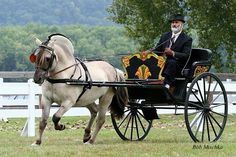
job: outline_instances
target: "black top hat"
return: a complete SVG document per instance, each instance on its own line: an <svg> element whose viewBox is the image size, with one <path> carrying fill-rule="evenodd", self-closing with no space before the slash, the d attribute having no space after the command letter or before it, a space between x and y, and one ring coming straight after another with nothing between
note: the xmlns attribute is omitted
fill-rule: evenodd
<svg viewBox="0 0 236 157"><path fill-rule="evenodd" d="M172 16L171 17L169 20L169 22L171 22L175 20L182 21L184 23L185 23L184 16L180 14L176 14Z"/></svg>

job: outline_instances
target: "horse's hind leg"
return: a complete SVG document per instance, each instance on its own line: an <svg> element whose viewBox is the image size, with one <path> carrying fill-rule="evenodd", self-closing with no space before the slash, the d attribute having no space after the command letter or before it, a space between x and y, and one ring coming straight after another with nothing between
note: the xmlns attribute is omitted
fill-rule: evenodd
<svg viewBox="0 0 236 157"><path fill-rule="evenodd" d="M64 114L66 112L71 108L71 107L72 106L67 104L71 104L67 102L68 103L63 103L55 114L53 115L52 120L53 121L55 130L60 130L60 131L65 129L65 125L59 123L59 122L61 118Z"/></svg>
<svg viewBox="0 0 236 157"><path fill-rule="evenodd" d="M96 121L96 126L91 138L88 142L91 144L93 144L95 141L97 135L100 130L105 122L106 113L108 109L108 107L111 103L113 95L113 93L107 93L106 95L101 98L100 99L98 109L98 113Z"/></svg>
<svg viewBox="0 0 236 157"><path fill-rule="evenodd" d="M90 140L91 136L91 128L95 119L97 115L97 105L94 103L91 104L86 107L89 109L91 116L89 121L85 129L84 138L83 136L83 141L84 143Z"/></svg>

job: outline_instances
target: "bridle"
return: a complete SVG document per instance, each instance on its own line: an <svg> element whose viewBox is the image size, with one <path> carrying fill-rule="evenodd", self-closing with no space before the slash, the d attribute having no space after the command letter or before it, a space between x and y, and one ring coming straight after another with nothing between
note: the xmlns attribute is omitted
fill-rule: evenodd
<svg viewBox="0 0 236 157"><path fill-rule="evenodd" d="M56 57L57 57L53 48L48 46L48 44L50 40L53 35L60 35L62 34L53 34L49 36L47 40L40 44L33 52L30 57L31 62L36 64L35 68L35 69L39 69L43 71L44 71L43 78L49 79L56 75L73 67L75 67L74 71L71 76L70 79L73 77L79 64L81 64L82 60L81 62L78 58L75 58L75 63L71 65L56 72L52 73L49 76L49 71L53 64L53 63L56 59ZM48 63L47 67L44 67L37 65L38 63L36 62L40 60L36 58L39 53L45 53L45 51L51 55L52 56L48 58ZM79 67L80 73L82 75L81 67L80 69ZM81 75L78 79L82 77ZM62 35L63 36L65 37L66 36ZM31 59L32 58L34 59Z"/></svg>
<svg viewBox="0 0 236 157"><path fill-rule="evenodd" d="M45 68L43 68L39 66L38 67L36 62L36 68L40 68L42 70L46 72L50 71L49 70L52 66L53 62L56 58L56 56L54 52L54 49L46 45L45 46L43 42L40 46L39 44L39 46L34 52L35 55L37 55L37 53L40 53L40 48L41 49L43 49L43 52L41 53L46 53L44 52L45 50L51 55L48 66ZM38 50L39 52L37 52Z"/></svg>

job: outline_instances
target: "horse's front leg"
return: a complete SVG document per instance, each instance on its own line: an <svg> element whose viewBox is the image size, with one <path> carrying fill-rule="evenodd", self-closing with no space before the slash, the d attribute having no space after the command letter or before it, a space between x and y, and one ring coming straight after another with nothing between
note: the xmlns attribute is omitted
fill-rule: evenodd
<svg viewBox="0 0 236 157"><path fill-rule="evenodd" d="M94 103L91 104L86 107L89 109L91 116L89 121L85 129L84 138L83 136L83 141L84 143L90 140L91 136L91 128L95 119L97 115L97 105Z"/></svg>
<svg viewBox="0 0 236 157"><path fill-rule="evenodd" d="M72 107L71 103L67 102L64 103L63 102L57 112L53 115L52 120L53 121L55 130L60 130L60 131L65 129L65 125L64 124L60 124L59 122L61 118L64 114L66 112Z"/></svg>
<svg viewBox="0 0 236 157"><path fill-rule="evenodd" d="M40 145L42 142L42 136L44 131L47 124L47 121L49 116L51 104L49 101L45 101L43 97L42 98L41 102L42 108L42 115L39 125L39 138L31 145Z"/></svg>

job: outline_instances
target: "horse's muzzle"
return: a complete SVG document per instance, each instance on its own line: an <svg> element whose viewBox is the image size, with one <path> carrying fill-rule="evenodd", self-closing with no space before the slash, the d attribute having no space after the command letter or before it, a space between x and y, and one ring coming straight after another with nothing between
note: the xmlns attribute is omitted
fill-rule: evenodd
<svg viewBox="0 0 236 157"><path fill-rule="evenodd" d="M36 68L33 79L36 84L42 84L44 81L46 77L47 72L38 68Z"/></svg>

